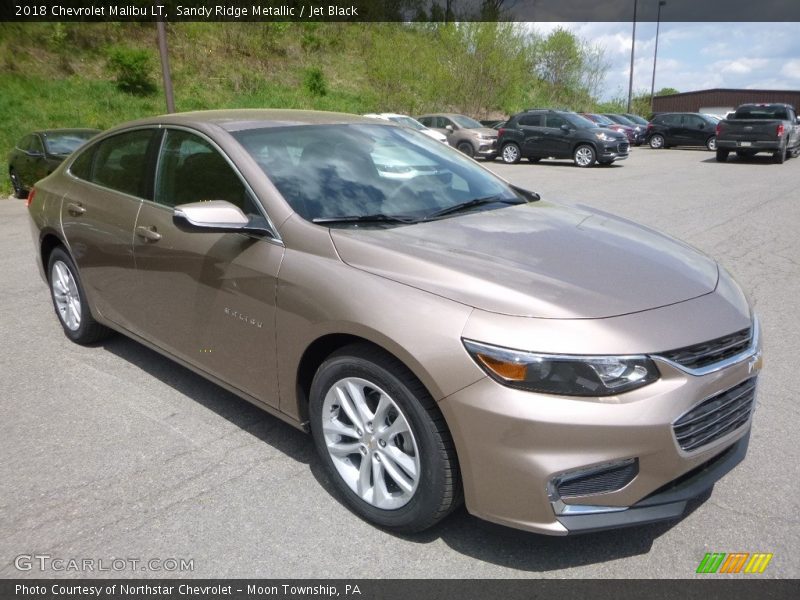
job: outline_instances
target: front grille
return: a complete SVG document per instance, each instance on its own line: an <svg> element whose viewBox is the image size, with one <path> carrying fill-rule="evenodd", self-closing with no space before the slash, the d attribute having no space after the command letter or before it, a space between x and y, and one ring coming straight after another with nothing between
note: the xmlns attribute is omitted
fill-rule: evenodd
<svg viewBox="0 0 800 600"><path fill-rule="evenodd" d="M673 423L673 430L680 447L685 451L691 451L711 443L746 424L752 411L755 396L756 378L753 377L726 391L709 398L696 406Z"/></svg>
<svg viewBox="0 0 800 600"><path fill-rule="evenodd" d="M704 367L721 361L736 355L746 350L750 345L752 338L752 331L750 327L732 334L701 343L661 353L660 356L688 368L695 369Z"/></svg>
<svg viewBox="0 0 800 600"><path fill-rule="evenodd" d="M621 153L627 153L629 150L629 144L627 143L620 143L618 146L618 152Z"/></svg>
<svg viewBox="0 0 800 600"><path fill-rule="evenodd" d="M616 465L605 469L571 477L563 481L556 486L559 497L564 498L614 492L624 487L634 479L638 473L638 458L621 465Z"/></svg>

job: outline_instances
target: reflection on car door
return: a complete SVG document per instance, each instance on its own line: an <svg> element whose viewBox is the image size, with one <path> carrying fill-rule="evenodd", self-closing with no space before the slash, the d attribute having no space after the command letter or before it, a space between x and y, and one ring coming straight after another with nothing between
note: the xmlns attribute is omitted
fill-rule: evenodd
<svg viewBox="0 0 800 600"><path fill-rule="evenodd" d="M109 137L81 152L69 167L69 173L77 179L62 199L61 216L63 231L72 256L80 271L82 282L87 294L103 317L125 328L130 328L134 306L128 301L136 284L133 256L132 233L142 198L147 196L146 164L149 153L155 146L155 129L138 129Z"/></svg>
<svg viewBox="0 0 800 600"><path fill-rule="evenodd" d="M161 144L154 186L154 201L144 202L135 226L134 253L139 279L137 304L141 307L137 329L163 349L270 405L278 406L274 323L277 277L284 251L280 243L247 234L191 232L180 231L173 223L173 206L207 200L226 200L238 206L247 215L261 215L250 191L219 150L205 138L182 129L168 129Z"/></svg>

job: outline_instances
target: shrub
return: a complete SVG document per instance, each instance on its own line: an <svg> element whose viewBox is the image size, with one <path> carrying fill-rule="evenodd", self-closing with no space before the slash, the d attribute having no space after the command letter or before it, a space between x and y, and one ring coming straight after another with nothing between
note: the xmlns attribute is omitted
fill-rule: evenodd
<svg viewBox="0 0 800 600"><path fill-rule="evenodd" d="M152 93L157 89L151 75L153 66L149 53L145 50L123 47L116 47L110 52L108 60L108 67L118 88L123 91L131 94L144 96Z"/></svg>
<svg viewBox="0 0 800 600"><path fill-rule="evenodd" d="M327 93L327 85L322 71L317 67L314 67L306 69L304 77L304 87L312 96L325 96Z"/></svg>

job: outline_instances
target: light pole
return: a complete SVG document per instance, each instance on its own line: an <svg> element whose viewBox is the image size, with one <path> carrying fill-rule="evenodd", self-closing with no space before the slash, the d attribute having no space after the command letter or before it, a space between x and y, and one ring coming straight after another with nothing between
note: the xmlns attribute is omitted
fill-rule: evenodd
<svg viewBox="0 0 800 600"><path fill-rule="evenodd" d="M173 90L171 75L169 64L165 24L163 20L157 21L157 34L164 86L167 108L167 113L175 113L175 108Z"/></svg>
<svg viewBox="0 0 800 600"><path fill-rule="evenodd" d="M655 47L653 67L653 72L651 86L650 105L651 113L653 108L654 91L655 83L657 59L660 22L661 9L666 4L666 0L659 0L658 4L657 21L657 27L655 41Z"/></svg>
<svg viewBox="0 0 800 600"><path fill-rule="evenodd" d="M631 113L632 91L633 82L634 62L635 44L636 24L637 16L638 0L634 0L633 24L632 33L631 55L629 81L629 86L627 104L627 112Z"/></svg>

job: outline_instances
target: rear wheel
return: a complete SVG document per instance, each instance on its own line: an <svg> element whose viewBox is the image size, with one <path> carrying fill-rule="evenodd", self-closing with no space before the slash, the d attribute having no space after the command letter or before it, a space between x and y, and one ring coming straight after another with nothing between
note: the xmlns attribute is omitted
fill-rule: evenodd
<svg viewBox="0 0 800 600"><path fill-rule="evenodd" d="M349 507L361 517L380 526L400 532L415 532L427 529L446 516L461 500L459 470L452 439L436 404L419 381L397 359L366 344L355 344L335 352L319 367L312 384L309 409L311 427L315 445L329 476Z"/></svg>
<svg viewBox="0 0 800 600"><path fill-rule="evenodd" d="M574 152L573 158L576 165L583 168L590 167L596 163L596 154L594 149L589 145L584 144L577 147Z"/></svg>
<svg viewBox="0 0 800 600"><path fill-rule="evenodd" d="M48 279L51 295L56 313L67 337L74 342L84 345L94 343L103 339L111 333L109 329L95 321L91 313L74 263L63 247L57 247L51 253L48 263Z"/></svg>
<svg viewBox="0 0 800 600"><path fill-rule="evenodd" d="M470 157L474 157L474 150L472 146L469 142L462 142L457 145L457 149L466 155Z"/></svg>
<svg viewBox="0 0 800 600"><path fill-rule="evenodd" d="M519 146L515 143L511 142L504 145L502 149L501 154L503 161L507 164L515 164L519 162L521 158L521 154Z"/></svg>
<svg viewBox="0 0 800 600"><path fill-rule="evenodd" d="M785 162L786 158L786 153L787 155L786 149L781 149L773 154L773 159L775 163L782 164Z"/></svg>
<svg viewBox="0 0 800 600"><path fill-rule="evenodd" d="M13 190L14 195L16 198L23 199L27 197L27 190L25 190L20 180L18 175L12 167L9 171L9 175L11 182Z"/></svg>
<svg viewBox="0 0 800 600"><path fill-rule="evenodd" d="M730 151L726 150L717 149L716 152L716 160L719 162L726 162L728 158L729 152Z"/></svg>
<svg viewBox="0 0 800 600"><path fill-rule="evenodd" d="M706 142L706 146L708 150L713 151L717 150L716 149L716 137L714 136L710 136Z"/></svg>
<svg viewBox="0 0 800 600"><path fill-rule="evenodd" d="M660 149L665 147L665 138L659 134L655 134L650 137L649 142L650 147L654 149Z"/></svg>

